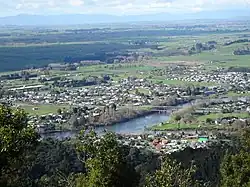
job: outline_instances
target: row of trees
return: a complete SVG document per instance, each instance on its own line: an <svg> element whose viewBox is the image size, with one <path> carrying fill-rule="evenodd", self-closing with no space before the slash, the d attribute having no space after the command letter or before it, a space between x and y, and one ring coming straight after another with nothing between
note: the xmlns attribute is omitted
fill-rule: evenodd
<svg viewBox="0 0 250 187"><path fill-rule="evenodd" d="M250 40L246 39L238 39L240 40L231 41L224 43L224 46L228 46L234 44L241 43L245 43L250 42Z"/></svg>
<svg viewBox="0 0 250 187"><path fill-rule="evenodd" d="M234 143L231 147L227 144L217 145L211 149L207 150L202 149L194 150L190 148L179 153L175 153L171 156L159 155L147 150L141 150L120 144L117 136L111 133L108 133L102 137L98 137L94 132L90 132L82 131L76 139L68 141L48 140L39 140L39 136L34 129L27 124L27 118L25 113L21 110L13 110L6 106L0 106L0 186L13 187L80 187L125 187L129 186L134 187L140 186L145 187L178 187L219 186L226 187L230 186L239 187L248 187L250 184L250 137L250 131L246 130L240 138L236 137L232 142Z"/></svg>
<svg viewBox="0 0 250 187"><path fill-rule="evenodd" d="M94 76L84 77L83 79L79 80L67 79L63 80L61 79L60 81L56 80L51 84L55 87L75 87L90 86L99 84L104 83L108 83L106 82L110 80L110 77L107 75L102 76L104 77L100 77Z"/></svg>
<svg viewBox="0 0 250 187"><path fill-rule="evenodd" d="M200 53L203 51L216 49L216 44L212 42L213 43L209 42L211 43L206 43L204 44L200 43L196 43L196 45L192 47L189 51L189 54L193 54Z"/></svg>
<svg viewBox="0 0 250 187"><path fill-rule="evenodd" d="M250 55L250 48L249 47L245 47L245 48L238 49L233 52L234 55Z"/></svg>

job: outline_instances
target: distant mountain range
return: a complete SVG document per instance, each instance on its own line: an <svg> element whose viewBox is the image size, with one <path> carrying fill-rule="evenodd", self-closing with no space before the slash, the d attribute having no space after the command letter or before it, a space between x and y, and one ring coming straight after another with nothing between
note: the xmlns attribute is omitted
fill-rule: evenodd
<svg viewBox="0 0 250 187"><path fill-rule="evenodd" d="M58 15L47 15L49 16L41 15L31 15L23 14L15 16L0 17L0 25L73 25L80 24L103 23L108 23L131 22L154 21L170 21L183 20L206 19L250 19L250 9L243 9L241 10L235 10L213 11L207 11L195 13L185 14L175 14L165 13L142 15L126 15L122 16L93 14L94 15L84 14L80 14Z"/></svg>

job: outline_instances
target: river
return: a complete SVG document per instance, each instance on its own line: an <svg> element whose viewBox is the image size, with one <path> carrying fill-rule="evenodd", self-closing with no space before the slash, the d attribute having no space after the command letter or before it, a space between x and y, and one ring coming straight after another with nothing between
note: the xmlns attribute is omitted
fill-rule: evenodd
<svg viewBox="0 0 250 187"><path fill-rule="evenodd" d="M98 133L103 133L104 129L120 134L141 134L145 132L145 128L148 128L166 121L169 119L170 114L168 113L154 113L146 116L145 116L130 120L131 121L116 124L111 126L102 127L98 127L94 130ZM46 134L43 134L42 137L49 137L59 139L64 139L66 138L75 136L78 132L66 131L68 132L58 132ZM189 104L191 103L188 103L181 105L183 108L191 105Z"/></svg>
<svg viewBox="0 0 250 187"><path fill-rule="evenodd" d="M165 113L160 113L162 114L156 113L154 113L149 115L131 120L127 122L119 123L111 126L103 127L98 127L94 130L98 133L101 133L105 130L103 129L107 129L107 131L110 131L121 134L140 134L144 132L145 131L145 127L151 127L154 125L159 124L168 120L169 118L169 114ZM69 137L75 136L78 132L74 132L68 131L66 132L59 132L42 135L42 137L49 137L53 138L62 139Z"/></svg>

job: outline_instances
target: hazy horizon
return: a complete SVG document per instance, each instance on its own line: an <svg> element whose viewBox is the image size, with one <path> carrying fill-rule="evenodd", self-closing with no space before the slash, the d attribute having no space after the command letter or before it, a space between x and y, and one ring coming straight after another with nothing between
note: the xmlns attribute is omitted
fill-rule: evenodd
<svg viewBox="0 0 250 187"><path fill-rule="evenodd" d="M79 14L83 14L98 15L102 14L115 15L135 15L154 14L161 13L182 14L202 12L211 11L227 11L240 10L244 9L245 11L250 10L250 0L183 0L63 0L65 1L57 0L17 0L5 1L1 0L0 17L13 16L24 14L49 15Z"/></svg>
<svg viewBox="0 0 250 187"><path fill-rule="evenodd" d="M129 22L154 21L192 20L193 19L228 19L240 17L250 17L250 0L191 0L113 0L67 0L63 1L59 0L12 0L7 2L2 0L0 10L0 25L52 25L79 24Z"/></svg>

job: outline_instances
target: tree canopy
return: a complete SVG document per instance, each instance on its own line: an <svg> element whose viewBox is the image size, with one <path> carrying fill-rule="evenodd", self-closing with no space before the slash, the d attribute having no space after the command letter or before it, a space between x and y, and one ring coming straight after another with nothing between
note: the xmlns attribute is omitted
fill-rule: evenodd
<svg viewBox="0 0 250 187"><path fill-rule="evenodd" d="M83 132L79 142L78 147L79 152L84 154L84 162L87 172L84 174L78 176L76 184L77 187L104 187L131 186L137 186L137 175L134 170L128 162L127 164L123 150L121 146L118 142L116 137L114 134L110 133L105 134L101 139L93 132L86 134Z"/></svg>
<svg viewBox="0 0 250 187"><path fill-rule="evenodd" d="M157 153L150 150L122 144L121 137L112 133L107 133L103 136L99 136L94 132L82 131L76 139L65 140L47 139L40 139L34 128L28 124L27 116L23 110L17 109L13 109L9 106L1 105L0 111L0 186L7 187L128 187L196 187L201 186L212 187L217 186L226 187L230 186L241 187L250 187L250 130L245 130L242 135L233 137L228 143L219 142L207 149L196 149L188 148L184 150L167 155ZM227 154L224 158L224 156L227 149Z"/></svg>
<svg viewBox="0 0 250 187"><path fill-rule="evenodd" d="M230 186L239 187L249 187L250 185L250 131L249 129L245 131L244 131L241 137L241 142L242 146L240 150L237 154L227 154L225 157L221 167L221 186L224 187Z"/></svg>
<svg viewBox="0 0 250 187"><path fill-rule="evenodd" d="M27 120L27 115L23 110L19 109L15 110L10 108L10 107L5 105L1 105L0 108L0 171L1 173L0 184L7 186L8 181L6 181L4 176L10 173L14 174L15 166L21 162L23 158L22 156L29 150L35 147L35 146L38 141L39 136L33 127L28 125Z"/></svg>
<svg viewBox="0 0 250 187"><path fill-rule="evenodd" d="M193 178L193 176L195 173L195 169L193 166L189 168L185 169L182 165L183 164L179 163L175 160L171 160L170 158L166 157L162 164L160 169L156 171L153 175L147 177L145 187L193 187L198 185Z"/></svg>

